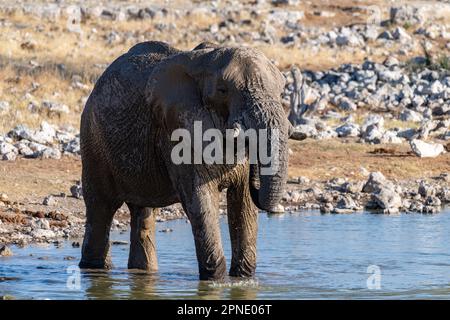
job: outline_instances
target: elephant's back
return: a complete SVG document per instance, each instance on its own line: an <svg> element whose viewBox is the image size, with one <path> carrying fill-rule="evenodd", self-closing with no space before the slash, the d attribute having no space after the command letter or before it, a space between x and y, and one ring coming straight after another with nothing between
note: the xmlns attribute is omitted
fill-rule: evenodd
<svg viewBox="0 0 450 320"><path fill-rule="evenodd" d="M109 66L98 80L87 102L82 115L80 132L81 138L81 151L84 158L92 157L95 152L97 160L108 162L111 167L121 171L136 174L142 173L145 169L148 159L145 151L150 149L149 138L154 132L151 106L146 102L145 89L148 78L154 67L162 60L179 51L161 42L144 42L134 46L128 52L117 59Z"/></svg>
<svg viewBox="0 0 450 320"><path fill-rule="evenodd" d="M113 95L118 102L125 99L129 102L131 97L134 97L133 101L143 97L147 80L154 67L162 60L180 51L174 48L165 43L154 41L150 41L137 44L126 53L115 60L104 72L98 80L91 95L93 98L97 98L96 102L100 102L95 105L96 109L100 110L105 107L110 108L114 106L123 108L123 104L111 105L101 103L104 95L111 96L110 89L120 89Z"/></svg>

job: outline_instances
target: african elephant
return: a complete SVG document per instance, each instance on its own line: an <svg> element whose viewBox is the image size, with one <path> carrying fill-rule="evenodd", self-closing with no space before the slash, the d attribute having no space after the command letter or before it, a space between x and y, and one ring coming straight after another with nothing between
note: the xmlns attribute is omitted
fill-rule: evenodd
<svg viewBox="0 0 450 320"><path fill-rule="evenodd" d="M219 228L219 195L222 190L227 190L227 210L232 250L232 257L229 276L252 277L256 267L257 207L267 211L274 211L281 199L287 175L288 155L287 139L291 128L281 101L285 80L279 70L259 51L247 48L220 47L207 43L201 44L191 51L181 51L161 42L145 42L136 45L112 63L98 80L84 108L81 119L81 144L83 192L86 209L86 223L80 268L110 268L109 247L109 232L115 211L125 202L131 211L131 235L128 267L152 271L157 270L155 243L155 216L160 208L180 202L192 226L201 280L220 279L226 275L226 266ZM234 164L174 164L171 158L171 150L176 143L170 138L175 129L182 128L192 131L194 121L202 121L203 129L216 128L222 130L237 128L279 129L279 165L272 175L259 175L262 166L244 161Z"/></svg>

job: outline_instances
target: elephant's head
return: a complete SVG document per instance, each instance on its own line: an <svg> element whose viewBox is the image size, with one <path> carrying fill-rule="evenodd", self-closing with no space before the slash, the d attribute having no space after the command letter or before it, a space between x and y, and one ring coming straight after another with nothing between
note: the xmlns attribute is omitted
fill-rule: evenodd
<svg viewBox="0 0 450 320"><path fill-rule="evenodd" d="M265 150L270 150L270 143L278 142L277 154L271 155L273 159L279 160L275 170L269 174L264 174L262 169L269 166L273 167L273 163L263 164L258 158L255 164L251 165L250 176L250 189L253 201L258 208L269 212L274 211L281 199L287 175L288 151L287 144L290 128L285 111L282 105L281 96L285 83L285 79L279 70L260 52L254 49L243 48L218 47L208 44L202 44L192 51L178 53L166 59L155 69L149 82L150 101L154 104L163 105L168 117L175 115L175 110L186 108L205 108L211 112L216 119L222 119L221 124L224 128L261 129L266 129L268 137L265 141L257 140L260 148L262 143L267 144Z"/></svg>

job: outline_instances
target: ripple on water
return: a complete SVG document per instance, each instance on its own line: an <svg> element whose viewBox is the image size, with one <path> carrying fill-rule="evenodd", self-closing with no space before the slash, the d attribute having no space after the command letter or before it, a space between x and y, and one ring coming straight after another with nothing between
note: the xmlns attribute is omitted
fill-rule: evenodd
<svg viewBox="0 0 450 320"><path fill-rule="evenodd" d="M127 270L128 245L112 246L112 255L115 268L109 271L84 270L78 273L77 265L80 255L80 248L73 248L70 240L57 245L32 245L22 248L14 247L14 256L0 258L0 295L31 299L254 299L330 299L341 298L362 299L379 298L388 299L429 298L438 299L450 297L450 210L437 215L406 214L391 216L370 214L322 215L316 212L306 212L273 216L261 214L259 218L258 249L258 266L255 279L243 280L228 278L222 282L212 282L198 281L197 265L190 225L181 220L158 223L157 230L170 228L174 231L170 233L157 232L159 272L152 274L136 270ZM230 262L230 250L228 228L225 218L221 218L221 226L225 255ZM380 290L374 290L367 287L368 279L374 275L369 266L380 268ZM129 241L128 234L112 233L111 238L121 244Z"/></svg>

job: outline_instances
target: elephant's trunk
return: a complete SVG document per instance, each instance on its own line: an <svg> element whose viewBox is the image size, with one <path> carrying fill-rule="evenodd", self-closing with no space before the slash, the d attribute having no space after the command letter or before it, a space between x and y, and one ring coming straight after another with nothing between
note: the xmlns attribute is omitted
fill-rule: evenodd
<svg viewBox="0 0 450 320"><path fill-rule="evenodd" d="M264 108L259 109L259 119L255 122L258 129L267 129L267 139L258 138L258 150L266 144L266 151L270 153L270 161L268 164L266 159L261 159L259 156L257 163L250 164L250 179L249 184L252 200L259 209L270 212L279 212L279 204L283 195L285 185L287 178L288 152L287 139L288 141L288 123L281 106L275 105L271 105Z"/></svg>

